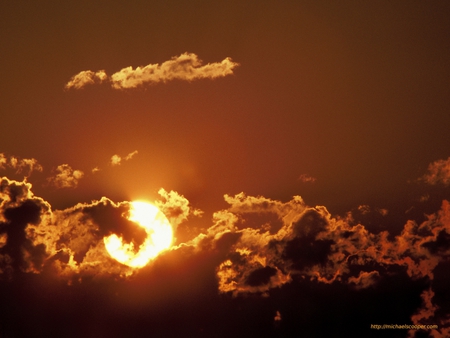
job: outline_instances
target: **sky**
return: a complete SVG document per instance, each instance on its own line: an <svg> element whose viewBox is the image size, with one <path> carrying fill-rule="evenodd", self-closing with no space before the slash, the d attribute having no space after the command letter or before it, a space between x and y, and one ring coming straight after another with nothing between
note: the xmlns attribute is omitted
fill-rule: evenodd
<svg viewBox="0 0 450 338"><path fill-rule="evenodd" d="M230 1L110 1L41 1L1 2L0 7L0 181L0 337L56 336L61 337L257 337L379 337L444 337L450 335L450 132L450 19L449 1ZM128 218L135 200L153 202L169 220L174 236L172 245L138 269L117 262L106 251L104 238L114 234L139 247L149 235ZM374 325L408 325L409 327L377 329Z"/></svg>

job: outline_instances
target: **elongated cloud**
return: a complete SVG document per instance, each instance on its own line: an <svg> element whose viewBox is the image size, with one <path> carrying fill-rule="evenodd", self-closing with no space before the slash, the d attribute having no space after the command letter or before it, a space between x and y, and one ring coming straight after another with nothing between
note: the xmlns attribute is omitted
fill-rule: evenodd
<svg viewBox="0 0 450 338"><path fill-rule="evenodd" d="M299 181L304 182L309 182L314 183L316 180L316 178L306 174L301 174L298 178Z"/></svg>
<svg viewBox="0 0 450 338"><path fill-rule="evenodd" d="M210 63L203 65L203 63L196 54L186 52L160 64L150 64L146 66L141 66L134 69L132 66L124 68L108 77L103 70L95 72L89 70L81 72L72 77L65 87L67 89L80 89L89 84L101 83L107 81L109 81L114 89L125 89L134 88L148 84L152 84L174 80L178 80L191 81L201 79L213 79L233 74L233 69L238 66L238 63L234 62L228 57L220 62Z"/></svg>
<svg viewBox="0 0 450 338"><path fill-rule="evenodd" d="M74 170L70 165L66 164L62 164L57 167L54 172L54 176L49 177L47 180L49 184L59 189L62 188L74 188L78 186L79 181L85 174L80 170Z"/></svg>
<svg viewBox="0 0 450 338"><path fill-rule="evenodd" d="M231 58L226 58L220 62L213 63L202 66L202 61L194 53L185 53L177 57L173 57L172 59L161 64L150 64L144 67L138 67L134 69L131 67L124 68L111 76L112 85L114 89L133 88L148 83L153 83L164 82L176 79L189 81L206 78L212 79L229 75L233 73L233 70L238 64L232 61Z"/></svg>

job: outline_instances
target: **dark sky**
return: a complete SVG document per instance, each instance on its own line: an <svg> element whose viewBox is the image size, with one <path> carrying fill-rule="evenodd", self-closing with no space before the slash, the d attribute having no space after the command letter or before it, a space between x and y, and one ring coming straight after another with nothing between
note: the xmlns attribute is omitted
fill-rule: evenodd
<svg viewBox="0 0 450 338"><path fill-rule="evenodd" d="M446 1L132 1L25 1L0 3L0 177L4 177L0 189L0 337L56 336L63 337L144 336L233 337L301 337L347 336L444 337L450 330L449 258L450 210L445 201L450 199L450 4ZM136 243L142 242L122 215L130 200L154 201L172 222L176 237L173 248L159 256L143 269L131 270L111 259L104 249L102 237L115 232ZM419 331L370 329L370 324L437 324L440 330Z"/></svg>

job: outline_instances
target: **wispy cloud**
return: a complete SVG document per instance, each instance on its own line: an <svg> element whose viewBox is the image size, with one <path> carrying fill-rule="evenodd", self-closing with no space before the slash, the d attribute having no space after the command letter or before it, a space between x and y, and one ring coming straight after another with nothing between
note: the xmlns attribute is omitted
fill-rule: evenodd
<svg viewBox="0 0 450 338"><path fill-rule="evenodd" d="M316 178L306 174L301 174L298 178L299 181L304 182L309 182L314 183L316 180Z"/></svg>
<svg viewBox="0 0 450 338"><path fill-rule="evenodd" d="M24 174L27 178L31 175L33 171L37 171L42 172L44 168L39 164L37 160L33 158L29 159L23 159L13 156L7 157L4 153L0 153L0 169L4 170L9 168L14 169L16 174Z"/></svg>
<svg viewBox="0 0 450 338"><path fill-rule="evenodd" d="M191 81L201 79L212 79L222 77L233 74L233 69L240 64L234 62L228 57L219 62L209 63L203 66L203 63L196 54L186 52L160 64L150 64L146 66L141 66L134 69L131 66L124 68L108 77L104 70L94 72L90 70L82 71L71 78L71 79L65 86L66 89L80 89L89 84L100 83L109 81L114 89L125 89L134 88L145 85L174 80L180 80Z"/></svg>
<svg viewBox="0 0 450 338"><path fill-rule="evenodd" d="M433 162L429 164L427 172L421 179L425 182L432 185L439 184L450 185L450 157L445 160L441 159Z"/></svg>
<svg viewBox="0 0 450 338"><path fill-rule="evenodd" d="M57 167L54 172L54 176L47 178L48 183L53 186L59 189L62 188L74 188L78 186L79 181L84 175L83 171L79 170L74 170L70 165L66 164L62 164Z"/></svg>
<svg viewBox="0 0 450 338"><path fill-rule="evenodd" d="M112 156L110 160L110 164L113 166L117 166L121 164L123 160L124 161L127 161L132 159L138 152L139 151L135 150L124 157L122 157L116 154Z"/></svg>

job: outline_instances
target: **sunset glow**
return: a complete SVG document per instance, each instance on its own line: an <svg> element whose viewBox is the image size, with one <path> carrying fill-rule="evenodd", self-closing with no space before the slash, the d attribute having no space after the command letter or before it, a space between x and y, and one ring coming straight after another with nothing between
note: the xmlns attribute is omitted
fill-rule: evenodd
<svg viewBox="0 0 450 338"><path fill-rule="evenodd" d="M349 1L248 1L111 0L107 1L0 1L1 88L0 181L0 337L214 337L219 338L242 337L364 337L435 338L450 337L450 0Z"/></svg>
<svg viewBox="0 0 450 338"><path fill-rule="evenodd" d="M147 237L136 253L133 243L124 243L123 238L119 237L115 234L109 236L104 238L105 247L110 255L119 262L134 268L139 268L145 266L152 259L165 249L169 248L172 243L173 237L173 229L166 217L157 207L149 203L140 201L131 202L130 214L128 219L134 222L139 226L143 227L147 233Z"/></svg>

